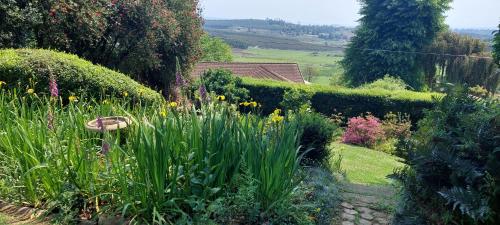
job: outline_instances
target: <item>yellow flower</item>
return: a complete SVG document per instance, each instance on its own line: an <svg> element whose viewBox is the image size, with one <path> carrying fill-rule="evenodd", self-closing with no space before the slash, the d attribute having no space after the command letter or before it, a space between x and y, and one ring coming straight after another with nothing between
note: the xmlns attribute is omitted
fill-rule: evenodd
<svg viewBox="0 0 500 225"><path fill-rule="evenodd" d="M274 114L278 115L281 114L281 109L275 109L273 113Z"/></svg>
<svg viewBox="0 0 500 225"><path fill-rule="evenodd" d="M272 117L272 121L276 123L282 122L284 119L284 117L283 116L275 115L273 116Z"/></svg>
<svg viewBox="0 0 500 225"><path fill-rule="evenodd" d="M251 104L249 102L245 102L242 104L246 107L247 107Z"/></svg>
<svg viewBox="0 0 500 225"><path fill-rule="evenodd" d="M161 116L165 118L166 116L167 118L168 113L169 112L165 109L162 109L160 113Z"/></svg>
<svg viewBox="0 0 500 225"><path fill-rule="evenodd" d="M4 85L6 85L6 82L2 81L0 81L0 88Z"/></svg>
<svg viewBox="0 0 500 225"><path fill-rule="evenodd" d="M101 103L106 104L110 104L110 101L106 99L107 100L105 100Z"/></svg>
<svg viewBox="0 0 500 225"><path fill-rule="evenodd" d="M256 103L258 102L253 101L254 102L250 102L250 105L255 108L255 106L256 108L258 104Z"/></svg>
<svg viewBox="0 0 500 225"><path fill-rule="evenodd" d="M73 96L69 96L68 98L70 102L77 102L78 101L77 97L72 95Z"/></svg>
<svg viewBox="0 0 500 225"><path fill-rule="evenodd" d="M30 88L30 89L27 90L27 93L31 95L35 93L35 90Z"/></svg>
<svg viewBox="0 0 500 225"><path fill-rule="evenodd" d="M125 97L128 97L129 93L128 95L128 92L125 91L121 94Z"/></svg>
<svg viewBox="0 0 500 225"><path fill-rule="evenodd" d="M177 102L170 102L169 106L170 104L170 107L174 108L178 106Z"/></svg>
<svg viewBox="0 0 500 225"><path fill-rule="evenodd" d="M216 98L220 101L225 101L225 99L226 99L224 95L221 95Z"/></svg>
<svg viewBox="0 0 500 225"><path fill-rule="evenodd" d="M316 208L316 210L315 211L319 213L321 210L321 208Z"/></svg>

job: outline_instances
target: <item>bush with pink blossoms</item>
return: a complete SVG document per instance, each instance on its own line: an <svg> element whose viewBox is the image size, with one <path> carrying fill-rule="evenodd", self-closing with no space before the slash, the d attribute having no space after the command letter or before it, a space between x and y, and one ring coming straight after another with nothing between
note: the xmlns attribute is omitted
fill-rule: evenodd
<svg viewBox="0 0 500 225"><path fill-rule="evenodd" d="M356 117L350 118L348 122L348 126L346 131L342 137L342 142L348 144L352 144L364 146L368 147L372 147L376 145L379 141L384 139L385 134L380 120L373 116L369 115L365 117Z"/></svg>

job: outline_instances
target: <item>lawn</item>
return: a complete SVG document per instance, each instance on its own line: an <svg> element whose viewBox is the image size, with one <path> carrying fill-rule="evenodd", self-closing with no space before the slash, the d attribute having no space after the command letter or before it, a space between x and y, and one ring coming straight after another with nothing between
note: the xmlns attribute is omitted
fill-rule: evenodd
<svg viewBox="0 0 500 225"><path fill-rule="evenodd" d="M349 182L357 184L382 185L386 185L391 183L391 179L387 178L387 176L393 173L394 169L404 166L404 164L400 162L401 159L382 152L377 151L366 148L337 143L333 143L331 147L333 152L342 154L342 160L341 167L346 172L346 176Z"/></svg>
<svg viewBox="0 0 500 225"><path fill-rule="evenodd" d="M251 48L244 50L234 50L234 61L239 62L268 62L281 63L298 63L303 72L308 65L317 68L319 71L319 75L313 79L313 83L325 84L329 84L332 77L339 76L342 72L342 70L339 63L342 57L340 52L318 52L308 51L286 50L271 49Z"/></svg>

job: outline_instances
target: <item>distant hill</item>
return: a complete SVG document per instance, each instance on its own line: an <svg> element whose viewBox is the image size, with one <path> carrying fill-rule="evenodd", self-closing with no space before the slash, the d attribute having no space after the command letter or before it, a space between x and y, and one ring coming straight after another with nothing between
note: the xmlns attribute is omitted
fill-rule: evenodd
<svg viewBox="0 0 500 225"><path fill-rule="evenodd" d="M490 42L492 41L494 36L493 34L494 30L488 29L453 29L453 31L460 34L483 40L483 41Z"/></svg>
<svg viewBox="0 0 500 225"><path fill-rule="evenodd" d="M223 39L235 48L245 48L258 46L264 48L271 48L287 50L329 51L338 51L340 47L344 46L353 35L354 28L324 25L302 25L290 23L280 20L271 20L243 19L241 20L206 20L204 27L206 31L212 35Z"/></svg>

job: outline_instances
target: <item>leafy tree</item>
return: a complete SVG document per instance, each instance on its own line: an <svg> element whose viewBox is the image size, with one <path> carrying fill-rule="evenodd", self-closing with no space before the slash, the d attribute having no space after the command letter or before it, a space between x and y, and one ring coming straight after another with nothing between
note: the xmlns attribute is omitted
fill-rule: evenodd
<svg viewBox="0 0 500 225"><path fill-rule="evenodd" d="M201 51L199 39L202 33L201 22L197 7L197 0L164 0L160 1L108 0L8 0L0 5L0 48L15 47L49 48L76 54L91 61L120 71L129 74L138 80L147 83L160 89L168 90L175 73L177 59L180 63L182 71L187 72L192 64L199 58Z"/></svg>
<svg viewBox="0 0 500 225"><path fill-rule="evenodd" d="M318 76L319 75L319 71L318 68L311 65L307 65L304 70L304 76L306 77L307 81L312 82L314 78Z"/></svg>
<svg viewBox="0 0 500 225"><path fill-rule="evenodd" d="M447 31L440 34L436 40L431 45L426 48L426 52L454 55L464 55L468 57L461 57L442 55L422 55L420 61L425 73L425 82L428 87L432 89L440 84L447 83L461 84L471 86L480 86L485 87L488 91L493 92L497 89L500 73L497 72L497 67L492 59L488 58L492 55L487 50L487 44L481 40Z"/></svg>
<svg viewBox="0 0 500 225"><path fill-rule="evenodd" d="M417 63L417 55L406 52L417 52L422 50L433 41L437 34L444 26L444 13L449 7L450 0L361 0L362 7L360 12L362 16L359 27L349 45L342 63L345 69L346 77L352 85L359 85L379 79L388 74L400 77L409 85L418 90L421 86L421 71Z"/></svg>
<svg viewBox="0 0 500 225"><path fill-rule="evenodd" d="M493 54L495 62L499 65L500 65L500 23L498 26L499 31L498 29L495 33L495 35L493 49Z"/></svg>
<svg viewBox="0 0 500 225"><path fill-rule="evenodd" d="M221 39L216 37L212 37L207 34L206 34L202 36L201 40L201 44L203 52L202 61L211 62L229 62L233 61L232 48L225 42Z"/></svg>

